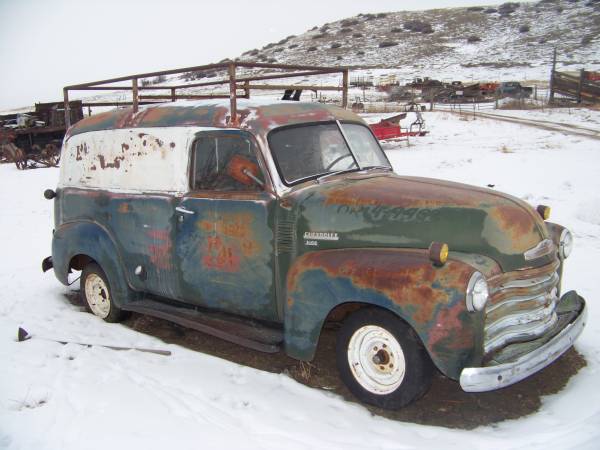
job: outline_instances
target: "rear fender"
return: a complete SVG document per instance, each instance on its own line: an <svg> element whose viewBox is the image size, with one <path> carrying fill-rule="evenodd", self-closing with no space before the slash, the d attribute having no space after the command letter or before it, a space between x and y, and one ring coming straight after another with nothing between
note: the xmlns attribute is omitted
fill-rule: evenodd
<svg viewBox="0 0 600 450"><path fill-rule="evenodd" d="M96 222L79 221L65 223L55 230L52 243L52 258L55 274L60 282L67 285L68 281L69 266L73 257L77 255L87 255L98 263L107 276L115 303L120 307L128 300L131 291L125 278L120 255L118 249L108 231Z"/></svg>
<svg viewBox="0 0 600 450"><path fill-rule="evenodd" d="M426 250L401 249L342 249L312 252L304 254L295 261L287 275L287 298L284 315L285 321L285 344L287 353L291 356L303 360L309 360L313 358L323 324L328 315L336 306L350 302L358 302L383 308L392 312L408 323L418 335L434 363L445 376L457 379L462 368L482 359L483 319L481 314L467 312L465 300L465 291L470 277L476 269L463 261L450 257L444 266L436 266L430 261Z"/></svg>

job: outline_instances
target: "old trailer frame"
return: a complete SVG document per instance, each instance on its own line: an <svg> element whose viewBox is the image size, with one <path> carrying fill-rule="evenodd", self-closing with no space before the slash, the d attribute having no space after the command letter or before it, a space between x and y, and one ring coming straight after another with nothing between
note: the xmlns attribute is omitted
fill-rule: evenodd
<svg viewBox="0 0 600 450"><path fill-rule="evenodd" d="M342 91L341 105L346 109L348 100L349 68L344 66L336 67L308 66L235 61L229 61L220 63L130 75L108 79L66 86L63 89L65 109L65 120L67 127L71 125L69 110L69 92L74 91L128 91L132 93L132 102L126 102L83 102L83 107L132 105L134 113L138 111L139 105L167 102L174 102L181 99L230 99L230 104L232 120L230 125L235 126L237 119L237 98L250 98L250 90L285 90ZM138 84L141 79L201 71L227 70L227 75L225 79L198 83L152 86L145 86ZM288 78L316 76L328 74L342 74L341 86L315 85L288 85L250 84L251 82L273 80ZM228 86L227 92L216 94L193 94L177 93L178 90L222 85ZM254 74L237 77L238 69L246 69L250 70L265 69L281 70L281 72L266 74ZM140 95L145 91L162 91L169 92L164 95ZM131 85L122 85L112 86L110 84L129 81ZM237 91L243 91L242 95Z"/></svg>

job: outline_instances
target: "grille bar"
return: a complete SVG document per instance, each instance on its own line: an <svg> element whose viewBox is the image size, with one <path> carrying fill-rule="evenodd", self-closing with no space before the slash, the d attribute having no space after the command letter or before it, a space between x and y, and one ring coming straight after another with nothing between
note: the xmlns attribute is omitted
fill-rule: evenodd
<svg viewBox="0 0 600 450"><path fill-rule="evenodd" d="M555 325L558 319L557 315L553 310L552 314L542 321L531 323L527 323L511 327L501 334L490 340L486 340L484 344L484 353L488 354L497 349L505 346L508 344L518 342L524 342L535 339L541 336Z"/></svg>
<svg viewBox="0 0 600 450"><path fill-rule="evenodd" d="M489 280L491 288L491 298L486 307L486 316L484 328L484 353L488 354L511 343L524 342L538 338L555 325L557 321L556 306L558 299L557 295L560 276L557 270L560 263L556 261L543 267L506 273L497 276Z"/></svg>

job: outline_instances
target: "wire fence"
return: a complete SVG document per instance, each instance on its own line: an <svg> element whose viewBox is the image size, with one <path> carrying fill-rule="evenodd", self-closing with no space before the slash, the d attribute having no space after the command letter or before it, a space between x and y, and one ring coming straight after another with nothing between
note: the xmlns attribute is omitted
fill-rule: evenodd
<svg viewBox="0 0 600 450"><path fill-rule="evenodd" d="M407 112L416 110L441 111L447 111L466 114L496 109L515 110L545 109L549 107L550 90L547 86L530 85L531 89L529 92L516 93L514 97L460 98L432 102L418 95L399 101L390 101L387 94L381 92L365 91L360 95L351 96L348 106L357 112L366 113L384 113ZM311 100L326 103L337 101L336 95L327 93L327 96L311 94ZM573 100L566 96L555 93L555 103L564 106Z"/></svg>

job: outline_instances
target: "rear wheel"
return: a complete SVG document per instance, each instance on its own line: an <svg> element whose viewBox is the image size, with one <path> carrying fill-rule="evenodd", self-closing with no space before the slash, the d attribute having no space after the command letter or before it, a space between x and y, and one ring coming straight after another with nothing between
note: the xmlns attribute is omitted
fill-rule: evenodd
<svg viewBox="0 0 600 450"><path fill-rule="evenodd" d="M353 394L363 402L387 409L398 409L412 402L424 394L430 386L433 370L433 366L430 359L413 330L404 322L389 312L374 308L367 308L356 311L346 319L338 333L336 349L336 359L341 378Z"/></svg>
<svg viewBox="0 0 600 450"><path fill-rule="evenodd" d="M110 285L106 276L100 266L95 263L89 263L84 267L81 277L80 284L80 288L83 299L88 311L108 322L118 322L125 318L126 313L115 305L112 297Z"/></svg>

